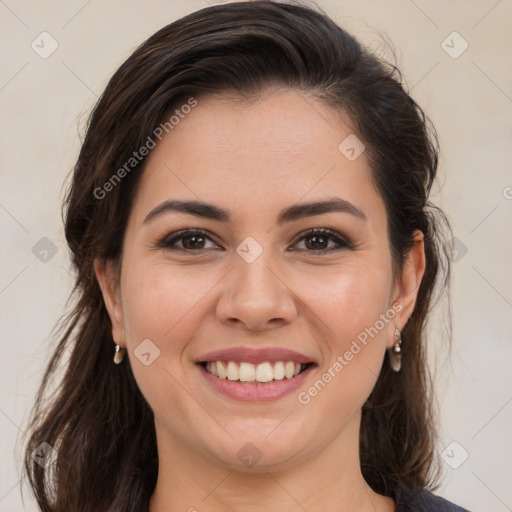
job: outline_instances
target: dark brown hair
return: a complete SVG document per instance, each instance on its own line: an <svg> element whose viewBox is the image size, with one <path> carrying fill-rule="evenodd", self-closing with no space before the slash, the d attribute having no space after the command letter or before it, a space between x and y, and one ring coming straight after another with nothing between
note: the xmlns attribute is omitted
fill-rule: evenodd
<svg viewBox="0 0 512 512"><path fill-rule="evenodd" d="M395 497L403 486L432 489L437 475L434 455L436 432L431 384L425 358L425 325L437 292L447 288L450 274L447 242L443 239L443 226L450 229L445 215L427 200L437 172L438 154L436 134L423 112L405 90L398 69L370 52L318 8L264 0L216 5L191 14L162 28L137 49L112 77L91 115L65 203L65 232L76 274L73 309L61 320L59 341L47 368L36 400L25 457L26 470L41 511L145 511L157 480L158 464L153 413L138 389L128 361L114 366L111 326L92 264L97 257L119 263L122 254L123 240L132 201L145 165L142 158L104 198L97 192L130 158L178 106L208 93L221 92L254 99L271 87L292 88L347 116L359 138L365 143L375 185L386 204L389 240L396 277L401 272L407 252L413 245L413 232L418 229L424 233L426 268L413 313L403 331L402 372L394 373L384 364L374 389L363 408L360 438L361 469L366 480L376 492ZM45 441L57 450L56 461L44 470L32 457L33 450Z"/></svg>

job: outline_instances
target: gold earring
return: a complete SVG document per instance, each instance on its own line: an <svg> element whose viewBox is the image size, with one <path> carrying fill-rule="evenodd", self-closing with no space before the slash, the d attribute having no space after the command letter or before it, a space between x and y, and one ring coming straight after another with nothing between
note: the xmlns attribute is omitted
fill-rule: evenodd
<svg viewBox="0 0 512 512"><path fill-rule="evenodd" d="M397 327L395 330L395 341L392 349L389 354L389 362L391 369L395 372L399 372L401 369L401 347L402 339L400 330Z"/></svg>
<svg viewBox="0 0 512 512"><path fill-rule="evenodd" d="M115 350L115 354L113 360L115 364L119 364L123 361L125 354L126 349L117 344L116 343Z"/></svg>

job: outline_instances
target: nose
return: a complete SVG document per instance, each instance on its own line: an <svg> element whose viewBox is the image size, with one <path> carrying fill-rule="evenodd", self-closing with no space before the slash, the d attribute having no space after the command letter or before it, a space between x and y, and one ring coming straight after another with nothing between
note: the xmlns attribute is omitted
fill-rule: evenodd
<svg viewBox="0 0 512 512"><path fill-rule="evenodd" d="M216 307L216 313L219 321L229 326L254 331L268 330L291 323L297 315L297 310L295 297L292 291L287 285L276 265L271 266L264 253L250 264L236 256L233 270L228 274L223 282L223 288Z"/></svg>

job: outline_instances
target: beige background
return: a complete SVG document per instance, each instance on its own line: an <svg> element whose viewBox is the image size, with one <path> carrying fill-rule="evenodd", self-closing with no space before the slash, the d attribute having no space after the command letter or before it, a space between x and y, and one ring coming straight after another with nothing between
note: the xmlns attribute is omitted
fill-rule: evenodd
<svg viewBox="0 0 512 512"><path fill-rule="evenodd" d="M512 408L511 343L512 327L511 230L512 210L511 135L512 93L511 38L512 2L508 0L455 1L431 0L356 1L320 0L319 5L373 48L384 48L380 35L385 35L396 45L399 64L415 97L435 122L442 146L441 173L444 187L433 199L446 210L459 243L454 265L453 309L454 347L451 363L446 363L440 318L434 318L431 357L436 370L442 425L441 453L445 448L444 482L437 493L473 511L504 512L512 510L512 475L511 440ZM79 150L78 121L81 125L113 72L140 42L164 25L213 1L200 0L162 1L46 1L0 0L1 67L0 76L0 101L2 116L0 143L1 172L0 213L2 232L0 280L1 342L0 375L0 511L36 510L28 495L23 506L19 492L20 466L15 457L15 443L23 441L28 412L48 354L50 330L64 309L71 282L60 214L63 182ZM59 44L57 50L45 60L31 48L32 41L42 46L39 34L46 30ZM46 262L39 260L46 236L57 249L56 255L48 253ZM466 40L469 46L457 59L451 57L463 49Z"/></svg>

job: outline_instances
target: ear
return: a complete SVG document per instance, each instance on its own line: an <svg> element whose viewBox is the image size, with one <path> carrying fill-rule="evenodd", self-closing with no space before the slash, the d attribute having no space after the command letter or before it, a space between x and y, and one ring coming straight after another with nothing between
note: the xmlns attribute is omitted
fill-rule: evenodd
<svg viewBox="0 0 512 512"><path fill-rule="evenodd" d="M107 311L109 315L112 326L112 336L115 343L123 347L126 347L125 333L123 320L122 307L120 293L119 279L112 261L96 258L94 261L94 268L97 280L99 284Z"/></svg>
<svg viewBox="0 0 512 512"><path fill-rule="evenodd" d="M414 240L414 244L406 256L401 276L398 279L394 286L392 297L393 297L392 304L397 304L401 305L401 309L397 312L394 318L394 325L388 334L387 347L392 347L394 342L394 333L396 327L402 331L413 312L416 302L418 292L425 270L426 264L424 250L424 236L421 231L417 230L413 234Z"/></svg>

